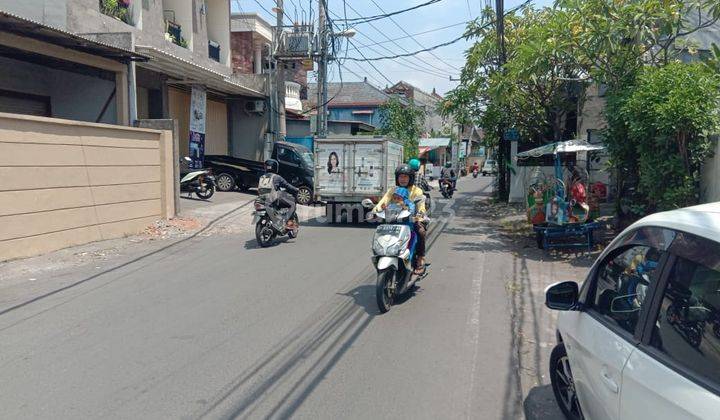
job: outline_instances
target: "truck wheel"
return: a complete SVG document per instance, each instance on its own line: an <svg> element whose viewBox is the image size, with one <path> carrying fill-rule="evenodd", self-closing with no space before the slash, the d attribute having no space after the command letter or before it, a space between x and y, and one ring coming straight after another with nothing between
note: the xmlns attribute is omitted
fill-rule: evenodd
<svg viewBox="0 0 720 420"><path fill-rule="evenodd" d="M216 181L218 190L224 192L233 191L236 184L234 178L230 174L226 173L222 173L218 175Z"/></svg>
<svg viewBox="0 0 720 420"><path fill-rule="evenodd" d="M302 186L298 188L297 200L296 200L298 204L308 206L308 205L312 204L312 191L309 187L305 186Z"/></svg>

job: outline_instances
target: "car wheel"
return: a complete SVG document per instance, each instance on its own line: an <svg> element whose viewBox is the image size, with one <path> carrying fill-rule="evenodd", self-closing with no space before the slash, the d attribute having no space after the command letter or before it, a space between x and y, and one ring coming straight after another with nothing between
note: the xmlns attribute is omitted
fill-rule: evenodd
<svg viewBox="0 0 720 420"><path fill-rule="evenodd" d="M221 173L216 179L217 187L219 191L227 192L235 190L235 181L233 177L229 174L225 173Z"/></svg>
<svg viewBox="0 0 720 420"><path fill-rule="evenodd" d="M308 205L312 204L312 191L309 187L305 186L298 187L297 202L298 204L307 206Z"/></svg>
<svg viewBox="0 0 720 420"><path fill-rule="evenodd" d="M550 359L550 375L553 391L557 402L561 410L569 420L580 420L584 419L577 395L568 357L566 351L564 343L560 343L553 349Z"/></svg>

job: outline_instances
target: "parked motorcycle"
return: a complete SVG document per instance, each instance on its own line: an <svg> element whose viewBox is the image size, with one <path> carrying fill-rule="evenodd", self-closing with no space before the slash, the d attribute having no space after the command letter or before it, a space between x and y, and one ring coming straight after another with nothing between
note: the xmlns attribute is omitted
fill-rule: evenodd
<svg viewBox="0 0 720 420"><path fill-rule="evenodd" d="M442 179L440 182L440 187L442 196L447 199L452 198L454 191L453 185L451 180L449 179Z"/></svg>
<svg viewBox="0 0 720 420"><path fill-rule="evenodd" d="M213 196L216 189L216 181L210 170L206 169L202 169L200 170L192 170L188 173L183 175L181 172L180 189L181 192L187 192L190 197L194 192L199 199L208 200ZM184 157L185 161L189 162L192 160L188 157Z"/></svg>
<svg viewBox="0 0 720 420"><path fill-rule="evenodd" d="M413 216L410 211L389 205L386 209L374 215L375 219L381 223L376 229L372 244L373 254L372 261L377 271L376 292L376 300L381 313L388 312L396 299L412 290L416 282L427 276L429 263L427 263L423 274L419 275L414 273L415 252L417 241L417 235L413 228ZM366 199L361 204L368 209L374 207L373 201Z"/></svg>
<svg viewBox="0 0 720 420"><path fill-rule="evenodd" d="M267 247L271 246L276 238L282 236L287 236L292 239L298 236L300 224L296 213L289 214L290 208L277 208L276 204L268 203L264 197L260 197L253 202L255 208L253 222L255 226L255 234L257 242L261 247ZM287 226L289 220L294 222L294 228L290 229Z"/></svg>

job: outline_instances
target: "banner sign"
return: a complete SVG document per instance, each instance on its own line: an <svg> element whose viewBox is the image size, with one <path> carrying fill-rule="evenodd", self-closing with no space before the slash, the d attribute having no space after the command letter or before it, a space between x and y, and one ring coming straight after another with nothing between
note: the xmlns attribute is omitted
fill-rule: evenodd
<svg viewBox="0 0 720 420"><path fill-rule="evenodd" d="M206 100L207 96L204 86L198 85L192 85L190 109L189 130L189 153L192 160L190 164L190 169L202 169L204 165L205 139L206 129Z"/></svg>

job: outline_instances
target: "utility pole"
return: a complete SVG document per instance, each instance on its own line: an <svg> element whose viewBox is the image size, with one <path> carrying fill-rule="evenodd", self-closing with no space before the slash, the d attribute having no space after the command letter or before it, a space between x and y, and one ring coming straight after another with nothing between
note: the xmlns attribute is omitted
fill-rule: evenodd
<svg viewBox="0 0 720 420"><path fill-rule="evenodd" d="M328 87L327 73L328 61L328 35L326 19L326 0L318 0L319 19L318 30L318 36L320 45L320 51L318 63L318 77L317 118L317 135L320 137L326 137L327 133L327 99L328 95L327 91Z"/></svg>
<svg viewBox="0 0 720 420"><path fill-rule="evenodd" d="M276 113L277 119L276 128L277 128L275 141L280 141L284 139L286 135L285 99L286 93L284 63L283 59L276 59L275 77L276 83L276 91L277 99L276 103L277 109ZM283 14L284 16L283 0L276 0L277 6L275 9L277 18L276 23L276 46L275 53L277 57L283 50L282 33L283 35Z"/></svg>
<svg viewBox="0 0 720 420"><path fill-rule="evenodd" d="M505 139L505 124L502 122L505 116L501 108L501 120L498 131L499 138L498 151L498 188L499 198L504 201L507 201L509 197L509 177L507 163L509 156L507 149L507 139ZM496 0L496 27L498 42L498 57L499 71L504 72L504 66L506 59L504 32L504 0Z"/></svg>

